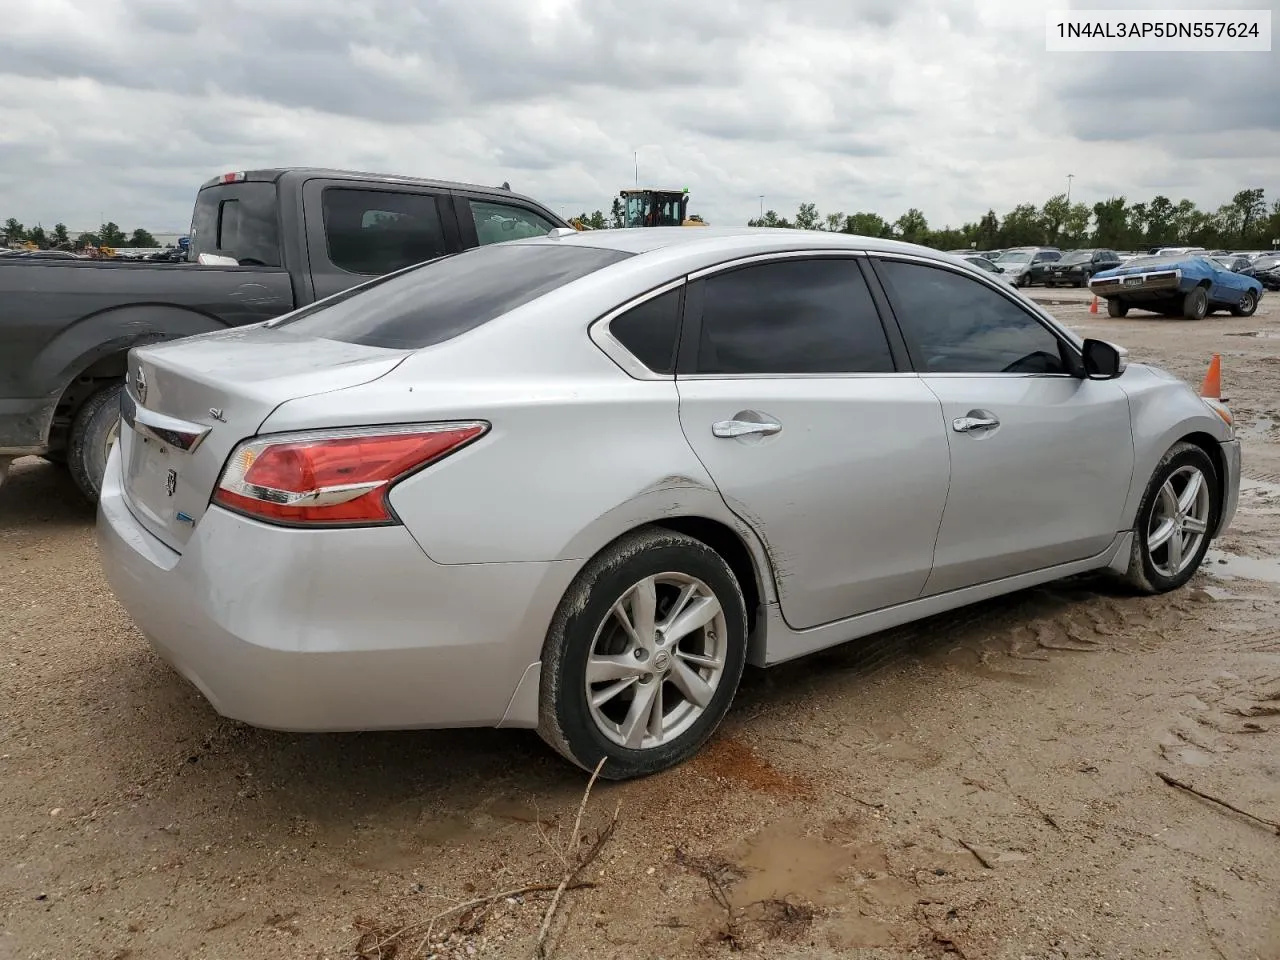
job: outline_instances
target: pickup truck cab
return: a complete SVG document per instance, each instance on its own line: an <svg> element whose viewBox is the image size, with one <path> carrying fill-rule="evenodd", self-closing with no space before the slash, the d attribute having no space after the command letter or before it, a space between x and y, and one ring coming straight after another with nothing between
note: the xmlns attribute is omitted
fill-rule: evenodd
<svg viewBox="0 0 1280 960"><path fill-rule="evenodd" d="M80 489L92 502L97 499L108 450L118 428L119 392L125 378L128 351L135 346L264 321L412 264L484 244L543 234L569 225L546 207L507 188L314 168L288 168L229 173L205 182L198 191L192 222L189 261L185 263L0 258L0 474L1 484L14 457L37 454L66 464Z"/></svg>

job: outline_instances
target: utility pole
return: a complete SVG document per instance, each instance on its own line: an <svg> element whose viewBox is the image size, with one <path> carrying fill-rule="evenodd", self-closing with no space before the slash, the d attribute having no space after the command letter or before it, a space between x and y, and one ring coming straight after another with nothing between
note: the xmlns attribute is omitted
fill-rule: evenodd
<svg viewBox="0 0 1280 960"><path fill-rule="evenodd" d="M763 205L764 195L759 195L759 219L763 221Z"/></svg>
<svg viewBox="0 0 1280 960"><path fill-rule="evenodd" d="M1069 173L1067 176L1067 185L1066 198L1068 205L1070 201L1071 188L1074 175Z"/></svg>
<svg viewBox="0 0 1280 960"><path fill-rule="evenodd" d="M638 189L639 178L638 177L638 151L635 151L634 158L635 156L635 184Z"/></svg>

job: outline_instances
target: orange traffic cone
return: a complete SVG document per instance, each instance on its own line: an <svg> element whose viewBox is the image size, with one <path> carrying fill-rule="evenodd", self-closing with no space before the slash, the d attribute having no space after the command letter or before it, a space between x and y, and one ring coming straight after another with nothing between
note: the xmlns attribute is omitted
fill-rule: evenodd
<svg viewBox="0 0 1280 960"><path fill-rule="evenodd" d="M1221 362L1220 355L1215 353L1212 357L1209 368L1203 381L1200 391L1201 396L1208 399L1222 400L1221 369Z"/></svg>
<svg viewBox="0 0 1280 960"><path fill-rule="evenodd" d="M1099 299L1095 294L1089 308L1089 313L1097 315L1099 312Z"/></svg>

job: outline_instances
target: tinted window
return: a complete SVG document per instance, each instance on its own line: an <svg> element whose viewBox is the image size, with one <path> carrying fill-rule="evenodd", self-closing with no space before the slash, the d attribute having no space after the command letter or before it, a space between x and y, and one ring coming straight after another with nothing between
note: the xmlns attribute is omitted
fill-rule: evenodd
<svg viewBox="0 0 1280 960"><path fill-rule="evenodd" d="M475 224L479 244L483 245L511 240L545 235L557 225L527 209L499 203L469 199L468 201Z"/></svg>
<svg viewBox="0 0 1280 960"><path fill-rule="evenodd" d="M893 370L891 354L873 302L856 262L848 259L787 260L752 266L709 277L704 282L703 307L697 373L733 374L881 372Z"/></svg>
<svg viewBox="0 0 1280 960"><path fill-rule="evenodd" d="M617 251L577 246L547 245L495 245L474 249L359 286L292 315L279 323L301 334L379 347L413 350L440 343L494 319L557 288L630 256Z"/></svg>
<svg viewBox="0 0 1280 960"><path fill-rule="evenodd" d="M614 318L609 324L611 334L649 369L657 373L670 374L674 372L682 298L680 288L653 298Z"/></svg>
<svg viewBox="0 0 1280 960"><path fill-rule="evenodd" d="M322 215L330 262L341 269L356 274L380 275L440 256L447 252L435 196L359 189L326 188L322 196Z"/></svg>
<svg viewBox="0 0 1280 960"><path fill-rule="evenodd" d="M241 182L207 187L199 192L194 210L190 236L190 259L195 260L199 254L205 253L234 258L238 263L271 266L281 266L277 201L275 184L267 182Z"/></svg>
<svg viewBox="0 0 1280 960"><path fill-rule="evenodd" d="M977 372L1066 373L1058 340L1047 328L1018 305L978 281L942 269L898 261L880 261L879 268L892 297L894 309L905 336L913 344L923 372Z"/></svg>

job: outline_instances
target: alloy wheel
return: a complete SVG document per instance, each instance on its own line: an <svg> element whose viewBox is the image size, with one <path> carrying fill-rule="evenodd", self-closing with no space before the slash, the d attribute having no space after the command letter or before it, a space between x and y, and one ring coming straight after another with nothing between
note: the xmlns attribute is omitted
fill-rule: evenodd
<svg viewBox="0 0 1280 960"><path fill-rule="evenodd" d="M1211 508L1209 484L1198 466L1186 465L1173 472L1162 486L1153 505L1146 535L1147 545L1152 565L1162 575L1171 579L1183 572L1195 559L1202 539L1207 535Z"/></svg>
<svg viewBox="0 0 1280 960"><path fill-rule="evenodd" d="M669 742L685 733L708 708L725 671L728 633L723 609L714 592L701 580L688 574L668 572L647 577L632 586L615 602L596 631L589 652L585 676L585 691L592 719L601 733L613 743L631 749L651 749Z"/></svg>

